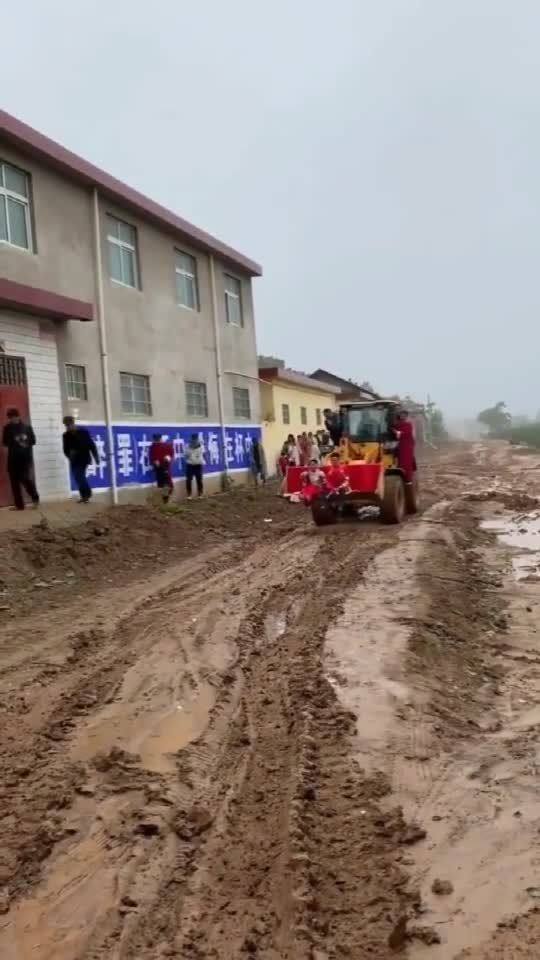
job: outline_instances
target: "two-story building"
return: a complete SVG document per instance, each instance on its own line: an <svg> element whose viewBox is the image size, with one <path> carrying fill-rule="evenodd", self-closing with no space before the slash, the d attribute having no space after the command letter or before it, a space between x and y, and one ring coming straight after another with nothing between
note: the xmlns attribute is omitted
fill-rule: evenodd
<svg viewBox="0 0 540 960"><path fill-rule="evenodd" d="M67 497L72 486L61 446L62 416L71 413L90 428L100 452L100 465L91 469L90 483L98 490L111 490L115 501L119 492L150 483L153 479L147 453L154 432L161 432L173 441L175 452L174 475L183 475L182 448L193 431L201 434L206 451L206 474L215 477L247 469L251 440L260 434L260 405L251 279L263 273L259 265L1 110L0 113L0 426L8 407L16 406L31 419L37 438L35 465L38 488L43 500ZM10 502L4 454L0 453L0 506Z"/></svg>

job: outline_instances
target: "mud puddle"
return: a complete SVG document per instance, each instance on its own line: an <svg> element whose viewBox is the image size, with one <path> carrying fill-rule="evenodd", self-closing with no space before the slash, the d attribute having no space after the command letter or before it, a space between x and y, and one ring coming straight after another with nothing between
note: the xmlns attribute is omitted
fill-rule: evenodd
<svg viewBox="0 0 540 960"><path fill-rule="evenodd" d="M265 619L264 630L264 638L267 644L274 644L285 632L287 625L287 617L286 613L282 612L280 613L267 615Z"/></svg>
<svg viewBox="0 0 540 960"><path fill-rule="evenodd" d="M496 534L500 542L520 553L512 557L512 567L516 581L524 580L530 577L537 579L540 575L540 514L536 512L528 514L515 516L490 518L483 521L481 525L482 529Z"/></svg>
<svg viewBox="0 0 540 960"><path fill-rule="evenodd" d="M215 702L215 691L209 684L201 684L197 690L183 703L174 704L164 716L157 718L155 724L145 731L141 739L134 743L136 753L140 756L142 765L149 771L160 773L172 773L176 772L175 754L198 738L206 728L211 710Z"/></svg>
<svg viewBox="0 0 540 960"><path fill-rule="evenodd" d="M174 702L162 709L158 705L150 711L119 716L114 710L107 711L107 715L89 725L84 733L84 741L76 747L79 760L89 761L101 753L106 753L115 747L136 755L145 769L151 772L173 775L176 771L175 754L192 742L204 731L215 700L215 690L208 684L201 683L196 690L185 696L182 702Z"/></svg>

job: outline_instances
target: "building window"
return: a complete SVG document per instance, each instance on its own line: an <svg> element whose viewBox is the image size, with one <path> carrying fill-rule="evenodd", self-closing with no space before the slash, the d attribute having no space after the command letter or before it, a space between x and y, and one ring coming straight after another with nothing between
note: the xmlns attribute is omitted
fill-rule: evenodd
<svg viewBox="0 0 540 960"><path fill-rule="evenodd" d="M121 399L121 408L123 413L148 416L152 416L152 410L150 388L150 377L143 375L120 372Z"/></svg>
<svg viewBox="0 0 540 960"><path fill-rule="evenodd" d="M189 255L176 250L176 263L175 267L176 279L177 303L182 306L195 311L199 311L199 300L197 270L197 262L195 258Z"/></svg>
<svg viewBox="0 0 540 960"><path fill-rule="evenodd" d="M88 397L86 374L85 366L72 364L65 364L66 384L67 400L87 401Z"/></svg>
<svg viewBox="0 0 540 960"><path fill-rule="evenodd" d="M251 415L250 408L250 400L249 389L243 388L233 387L233 398L234 416L237 418L250 419Z"/></svg>
<svg viewBox="0 0 540 960"><path fill-rule="evenodd" d="M185 385L187 414L191 417L195 417L208 418L208 404L206 383L200 382L196 382L186 381Z"/></svg>
<svg viewBox="0 0 540 960"><path fill-rule="evenodd" d="M107 219L110 274L112 280L123 285L135 288L139 287L139 274L137 258L137 241L136 228L108 214Z"/></svg>
<svg viewBox="0 0 540 960"><path fill-rule="evenodd" d="M282 420L283 424L290 424L290 409L288 404L282 404Z"/></svg>
<svg viewBox="0 0 540 960"><path fill-rule="evenodd" d="M0 241L27 250L32 250L32 240L29 177L25 172L7 163L0 161Z"/></svg>
<svg viewBox="0 0 540 960"><path fill-rule="evenodd" d="M320 408L316 408L316 424L317 426L321 426L322 422L322 413Z"/></svg>
<svg viewBox="0 0 540 960"><path fill-rule="evenodd" d="M303 425L307 425L307 408L301 405L300 410L300 414L301 424Z"/></svg>
<svg viewBox="0 0 540 960"><path fill-rule="evenodd" d="M225 274L225 293L226 315L227 322L232 325L238 326L242 326L241 282L236 278Z"/></svg>

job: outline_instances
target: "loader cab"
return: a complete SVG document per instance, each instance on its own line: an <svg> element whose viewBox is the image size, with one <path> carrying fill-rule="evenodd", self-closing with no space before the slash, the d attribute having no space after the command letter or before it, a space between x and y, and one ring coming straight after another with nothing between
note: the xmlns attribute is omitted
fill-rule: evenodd
<svg viewBox="0 0 540 960"><path fill-rule="evenodd" d="M340 415L342 431L342 437L355 444L376 443L390 443L396 438L392 428L399 405L395 402L383 401L368 401L356 403L340 405Z"/></svg>

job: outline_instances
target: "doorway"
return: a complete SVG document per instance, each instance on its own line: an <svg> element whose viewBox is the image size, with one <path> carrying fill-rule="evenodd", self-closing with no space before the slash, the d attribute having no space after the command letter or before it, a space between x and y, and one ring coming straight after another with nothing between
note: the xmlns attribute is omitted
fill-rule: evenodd
<svg viewBox="0 0 540 960"><path fill-rule="evenodd" d="M29 418L29 398L25 362L24 358L0 353L0 431L6 422L6 415L9 408L14 407L18 409L22 418L27 422ZM12 504L11 488L7 471L7 451L0 442L0 507Z"/></svg>

